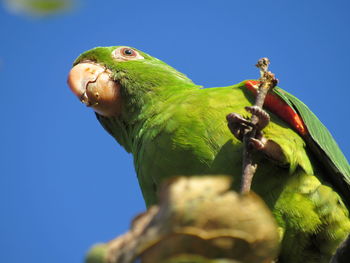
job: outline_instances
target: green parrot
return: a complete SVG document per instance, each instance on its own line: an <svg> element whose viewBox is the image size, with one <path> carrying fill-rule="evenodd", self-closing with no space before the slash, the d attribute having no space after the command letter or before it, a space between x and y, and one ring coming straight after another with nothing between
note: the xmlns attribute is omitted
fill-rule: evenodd
<svg viewBox="0 0 350 263"><path fill-rule="evenodd" d="M240 132L250 113L258 114L262 121L260 134L252 143L256 149L254 157L258 167L252 183L252 190L261 196L274 214L282 236L282 246L279 262L327 262L338 246L350 232L349 208L350 204L350 168L347 160L328 131L312 112L297 98L277 87L267 96L264 106L269 116L265 112L254 107L244 107L254 104L258 81L248 80L232 86L212 88L203 88L195 84L187 77L165 63L149 55L134 48L123 46L97 47L82 54L76 59L68 77L68 83L71 89L82 102L93 108L100 123L134 158L134 165L145 202L148 207L156 203L158 188L164 179L178 175L228 174L234 177L234 189L239 189L242 165L242 145Z"/></svg>

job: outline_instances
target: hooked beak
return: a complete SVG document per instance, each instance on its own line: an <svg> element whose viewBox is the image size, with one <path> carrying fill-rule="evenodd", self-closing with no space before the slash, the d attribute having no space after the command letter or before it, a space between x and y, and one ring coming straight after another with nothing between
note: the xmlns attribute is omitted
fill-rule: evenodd
<svg viewBox="0 0 350 263"><path fill-rule="evenodd" d="M91 107L99 114L106 117L118 116L121 110L121 106L120 85L111 78L111 71L100 65L89 62L82 62L73 67L69 73L67 82L72 91L86 106Z"/></svg>

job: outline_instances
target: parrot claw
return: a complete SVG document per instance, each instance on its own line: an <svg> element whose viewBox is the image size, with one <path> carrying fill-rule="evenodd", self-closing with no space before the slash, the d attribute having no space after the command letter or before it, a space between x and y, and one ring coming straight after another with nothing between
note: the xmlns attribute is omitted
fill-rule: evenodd
<svg viewBox="0 0 350 263"><path fill-rule="evenodd" d="M249 143L250 146L257 150L261 152L270 159L276 162L276 163L283 164L286 162L285 156L281 148L277 143L272 140L267 139L263 136L261 131L257 137L258 138L250 138Z"/></svg>
<svg viewBox="0 0 350 263"><path fill-rule="evenodd" d="M238 140L242 141L245 133L250 132L251 128L255 127L257 131L258 136L259 135L263 129L267 126L270 121L270 117L268 113L261 108L257 106L248 106L250 107L245 107L245 110L252 114L257 116L258 118L258 123L254 125L251 121L244 118L240 115L236 113L231 113L226 116L226 118L228 122L228 126L231 132Z"/></svg>
<svg viewBox="0 0 350 263"><path fill-rule="evenodd" d="M269 123L270 121L270 117L268 113L264 110L261 108L257 106L249 106L245 107L245 110L252 114L257 116L259 120L257 124L256 125L256 129L259 131L263 130Z"/></svg>
<svg viewBox="0 0 350 263"><path fill-rule="evenodd" d="M264 137L259 138L261 139L251 138L250 137L250 141L249 144L254 148L260 151L263 151L266 146L266 138Z"/></svg>
<svg viewBox="0 0 350 263"><path fill-rule="evenodd" d="M243 139L243 137L247 131L245 130L250 130L250 129L255 126L248 120L247 120L240 115L236 113L231 113L227 115L226 118L228 122L228 126L231 132L238 140L242 141Z"/></svg>
<svg viewBox="0 0 350 263"><path fill-rule="evenodd" d="M228 126L231 132L238 140L243 141L244 135L248 132L254 127L256 128L256 133L255 138L249 138L249 146L263 153L271 159L279 163L285 163L285 158L280 146L275 142L264 137L262 131L268 124L270 120L269 114L258 106L251 106L249 107L245 107L246 111L258 117L258 122L255 126L250 120L248 120L236 113L231 113L226 116L228 122Z"/></svg>

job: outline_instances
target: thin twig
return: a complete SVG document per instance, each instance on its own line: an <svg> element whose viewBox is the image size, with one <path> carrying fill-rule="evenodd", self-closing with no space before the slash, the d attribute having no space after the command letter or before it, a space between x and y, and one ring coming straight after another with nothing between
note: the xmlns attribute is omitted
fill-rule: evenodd
<svg viewBox="0 0 350 263"><path fill-rule="evenodd" d="M241 193L246 193L250 191L252 180L255 172L257 168L257 164L253 163L253 150L250 144L250 139L255 138L257 131L255 127L251 128L253 129L248 130L245 134L243 138L244 147L243 151L242 174ZM274 75L274 74L268 71L268 66L270 62L268 58L260 58L256 66L260 69L260 82L255 103L255 106L262 108L267 94L269 90L273 89L277 85L277 80ZM255 125L258 123L259 119L254 113L251 118L251 122Z"/></svg>

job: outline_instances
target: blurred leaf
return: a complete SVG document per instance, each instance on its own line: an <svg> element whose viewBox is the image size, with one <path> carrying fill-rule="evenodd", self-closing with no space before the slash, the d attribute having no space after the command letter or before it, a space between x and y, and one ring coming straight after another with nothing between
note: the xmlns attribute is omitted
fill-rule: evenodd
<svg viewBox="0 0 350 263"><path fill-rule="evenodd" d="M240 195L230 189L232 182L229 176L202 176L200 177L179 177L170 180L164 185L160 195L160 205L152 207L146 212L135 218L129 232L103 245L97 246L91 250L87 258L87 263L134 263L138 262L147 263L260 263L272 262L277 256L279 245L279 238L276 225L272 214L260 198L254 194Z"/></svg>
<svg viewBox="0 0 350 263"><path fill-rule="evenodd" d="M5 0L5 5L10 12L17 14L24 14L32 16L40 17L47 16L63 12L68 10L72 8L74 0Z"/></svg>

